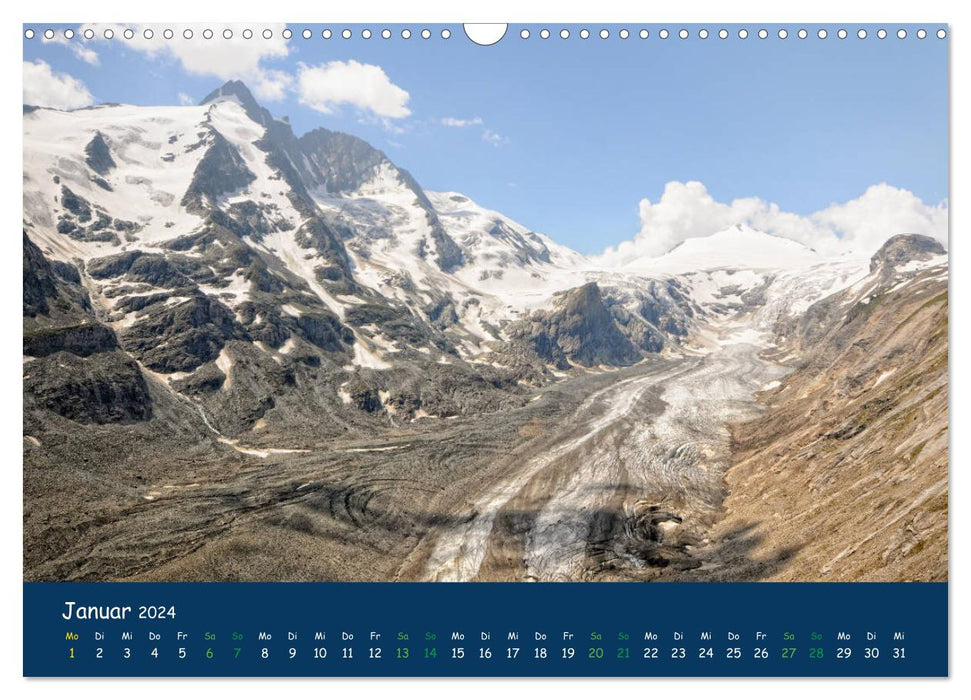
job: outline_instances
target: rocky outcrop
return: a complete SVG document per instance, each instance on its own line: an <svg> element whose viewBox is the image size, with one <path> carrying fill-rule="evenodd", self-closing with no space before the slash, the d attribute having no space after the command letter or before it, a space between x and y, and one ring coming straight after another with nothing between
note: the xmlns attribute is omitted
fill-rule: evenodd
<svg viewBox="0 0 971 700"><path fill-rule="evenodd" d="M315 182L333 193L347 193L354 192L371 179L380 165L390 162L384 154L363 140L351 135L322 128L315 128L299 138L300 147L314 167L310 174L315 175Z"/></svg>
<svg viewBox="0 0 971 700"><path fill-rule="evenodd" d="M102 133L99 130L85 148L86 162L88 166L95 172L102 176L106 175L117 166L111 155L110 150Z"/></svg>
<svg viewBox="0 0 971 700"><path fill-rule="evenodd" d="M204 363L215 359L226 342L231 339L249 339L245 329L238 324L233 313L216 299L200 294L173 305L158 305L151 307L131 325L120 332L120 342L123 348L141 361L145 366L159 372L191 371Z"/></svg>
<svg viewBox="0 0 971 700"><path fill-rule="evenodd" d="M629 338L618 327L614 317L605 304L597 283L590 283L564 293L556 301L554 310L534 312L529 318L511 325L509 332L511 337L529 343L539 357L561 369L567 369L573 363L588 367L602 364L618 366L632 365L643 357Z"/></svg>
<svg viewBox="0 0 971 700"><path fill-rule="evenodd" d="M43 360L34 360L26 365L24 381L25 410L43 409L81 424L128 423L149 420L152 415L152 402L143 376L136 363L120 352L102 352L96 355L81 356L67 351L62 351Z"/></svg>
<svg viewBox="0 0 971 700"><path fill-rule="evenodd" d="M77 356L84 357L118 348L117 341L113 330L97 322L86 322L75 325L42 328L24 332L23 343L23 355L35 357L45 357L57 352L68 352Z"/></svg>
<svg viewBox="0 0 971 700"><path fill-rule="evenodd" d="M355 192L374 178L383 166L415 196L416 203L425 213L434 245L436 263L445 272L453 271L464 263L463 251L448 234L440 222L433 206L420 186L408 172L395 166L385 154L359 138L346 134L318 127L298 139L301 151L312 167L306 175L314 182L331 193L340 194Z"/></svg>
<svg viewBox="0 0 971 700"><path fill-rule="evenodd" d="M899 234L891 237L871 258L870 271L873 272L881 268L891 268L914 261L926 261L937 255L944 255L946 251L942 244L935 239L928 236L917 234Z"/></svg>
<svg viewBox="0 0 971 700"><path fill-rule="evenodd" d="M151 417L152 402L138 366L119 349L115 333L96 319L76 268L64 263L52 264L32 242L24 236L24 324L23 335L25 416L40 411L47 411L79 423L121 423L146 420Z"/></svg>
<svg viewBox="0 0 971 700"><path fill-rule="evenodd" d="M80 285L80 278L77 268L67 263L49 261L29 238L25 229L23 233L23 311L25 331L37 326L45 327L56 321L73 324L87 317L92 311L87 293Z"/></svg>
<svg viewBox="0 0 971 700"><path fill-rule="evenodd" d="M205 138L210 142L205 154L197 166L190 186L183 196L182 204L187 210L204 215L207 210L207 204L212 204L222 195L233 192L248 185L255 179L255 175L249 170L239 153L218 131L211 129Z"/></svg>

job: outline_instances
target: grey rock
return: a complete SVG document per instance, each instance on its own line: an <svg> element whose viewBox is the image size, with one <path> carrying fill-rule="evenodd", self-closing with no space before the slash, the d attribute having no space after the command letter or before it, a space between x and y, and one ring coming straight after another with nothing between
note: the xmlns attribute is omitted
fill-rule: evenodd
<svg viewBox="0 0 971 700"><path fill-rule="evenodd" d="M510 336L529 342L540 357L562 369L567 369L571 362L587 367L601 364L624 366L634 364L642 359L642 355L631 341L618 327L612 314L605 304L597 284L592 282L562 294L556 302L554 310L534 312L530 317L511 325Z"/></svg>
<svg viewBox="0 0 971 700"><path fill-rule="evenodd" d="M85 148L86 162L89 167L95 172L102 176L106 175L117 166L111 155L109 147L102 134L99 130Z"/></svg>
<svg viewBox="0 0 971 700"><path fill-rule="evenodd" d="M121 331L119 339L121 346L149 368L159 372L191 371L204 363L215 359L228 339L249 339L246 330L238 324L232 312L220 302L201 293L173 306L152 306L130 326Z"/></svg>
<svg viewBox="0 0 971 700"><path fill-rule="evenodd" d="M84 357L67 352L59 352L29 363L24 381L25 411L40 408L82 424L128 423L149 420L152 415L152 404L145 381L137 364L120 352L112 351Z"/></svg>
<svg viewBox="0 0 971 700"><path fill-rule="evenodd" d="M928 236L917 234L899 234L891 237L871 258L870 271L874 271L881 267L890 268L912 261L924 261L929 259L933 256L945 254L946 250L940 242Z"/></svg>
<svg viewBox="0 0 971 700"><path fill-rule="evenodd" d="M78 356L85 357L117 348L117 341L114 331L99 323L90 322L69 326L62 326L43 328L23 332L23 354L28 356L43 357L59 352L65 351Z"/></svg>

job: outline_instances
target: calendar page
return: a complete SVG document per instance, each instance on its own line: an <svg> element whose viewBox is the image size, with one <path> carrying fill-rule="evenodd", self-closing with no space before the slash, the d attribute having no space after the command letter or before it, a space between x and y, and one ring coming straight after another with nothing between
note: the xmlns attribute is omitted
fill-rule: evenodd
<svg viewBox="0 0 971 700"><path fill-rule="evenodd" d="M584 676L948 676L948 24L175 24L23 24L23 674L27 676Z"/></svg>

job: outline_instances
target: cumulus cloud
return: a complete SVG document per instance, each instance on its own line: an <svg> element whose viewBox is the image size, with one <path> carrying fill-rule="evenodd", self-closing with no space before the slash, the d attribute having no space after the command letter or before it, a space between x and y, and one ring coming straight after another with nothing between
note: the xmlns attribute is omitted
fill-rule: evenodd
<svg viewBox="0 0 971 700"><path fill-rule="evenodd" d="M444 126L452 128L465 128L465 127L482 125L483 121L481 117L475 116L475 117L468 119L448 117L442 118L441 122Z"/></svg>
<svg viewBox="0 0 971 700"><path fill-rule="evenodd" d="M83 82L66 73L55 73L49 64L40 59L33 62L23 61L23 104L66 110L84 107L92 104L95 100Z"/></svg>
<svg viewBox="0 0 971 700"><path fill-rule="evenodd" d="M400 119L412 114L407 106L410 96L408 92L393 83L380 66L351 61L334 61L314 66L300 64L297 79L297 89L301 103L320 112L329 114L342 105L349 105L364 112L369 112L384 119Z"/></svg>
<svg viewBox="0 0 971 700"><path fill-rule="evenodd" d="M745 224L771 234L798 241L824 254L858 253L870 255L891 236L900 233L919 233L931 236L947 245L948 204L928 205L910 191L883 183L869 187L860 197L843 204L835 204L807 216L781 210L779 206L756 197L735 199L729 203L715 201L701 182L668 182L659 201L641 200L639 207L641 230L635 238L605 251L603 260L612 264L623 264L639 257L657 257L689 238L706 236L736 224Z"/></svg>
<svg viewBox="0 0 971 700"><path fill-rule="evenodd" d="M276 101L283 98L293 79L288 73L265 66L264 61L283 58L289 55L289 42L281 36L286 24L272 25L214 24L209 27L214 33L213 41L202 40L199 25L100 25L82 25L78 33L92 28L96 38L92 41L103 40L105 29L111 29L115 35L111 41L121 41L125 47L153 57L177 61L186 72L196 75L213 76L221 80L241 80L247 83L257 97L263 100ZM164 28L171 28L175 35L170 39L162 39L161 34ZM250 29L254 34L252 39L242 37L244 29ZM195 35L190 39L184 38L184 31L191 28ZM126 39L123 34L127 28L135 32L131 39ZM273 33L270 39L263 38L262 33L267 28ZM154 35L151 39L145 38L145 29L150 29ZM233 33L228 40L222 36L227 29Z"/></svg>

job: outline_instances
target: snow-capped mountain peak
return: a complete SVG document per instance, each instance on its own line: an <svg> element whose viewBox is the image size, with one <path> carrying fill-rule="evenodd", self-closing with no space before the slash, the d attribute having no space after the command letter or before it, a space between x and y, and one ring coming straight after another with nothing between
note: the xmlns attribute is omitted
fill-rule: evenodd
<svg viewBox="0 0 971 700"><path fill-rule="evenodd" d="M679 273L730 268L739 269L764 270L792 269L815 264L824 260L816 251L796 241L763 232L743 224L738 224L705 236L688 238L660 257L641 257L625 265L623 269L650 272Z"/></svg>
<svg viewBox="0 0 971 700"><path fill-rule="evenodd" d="M575 251L556 243L547 236L533 231L500 213L483 207L464 194L456 192L425 192L449 233L462 248L468 260L475 262L480 271L488 275L499 273L505 268L516 265L545 264L566 268L580 266L584 261L584 257Z"/></svg>

